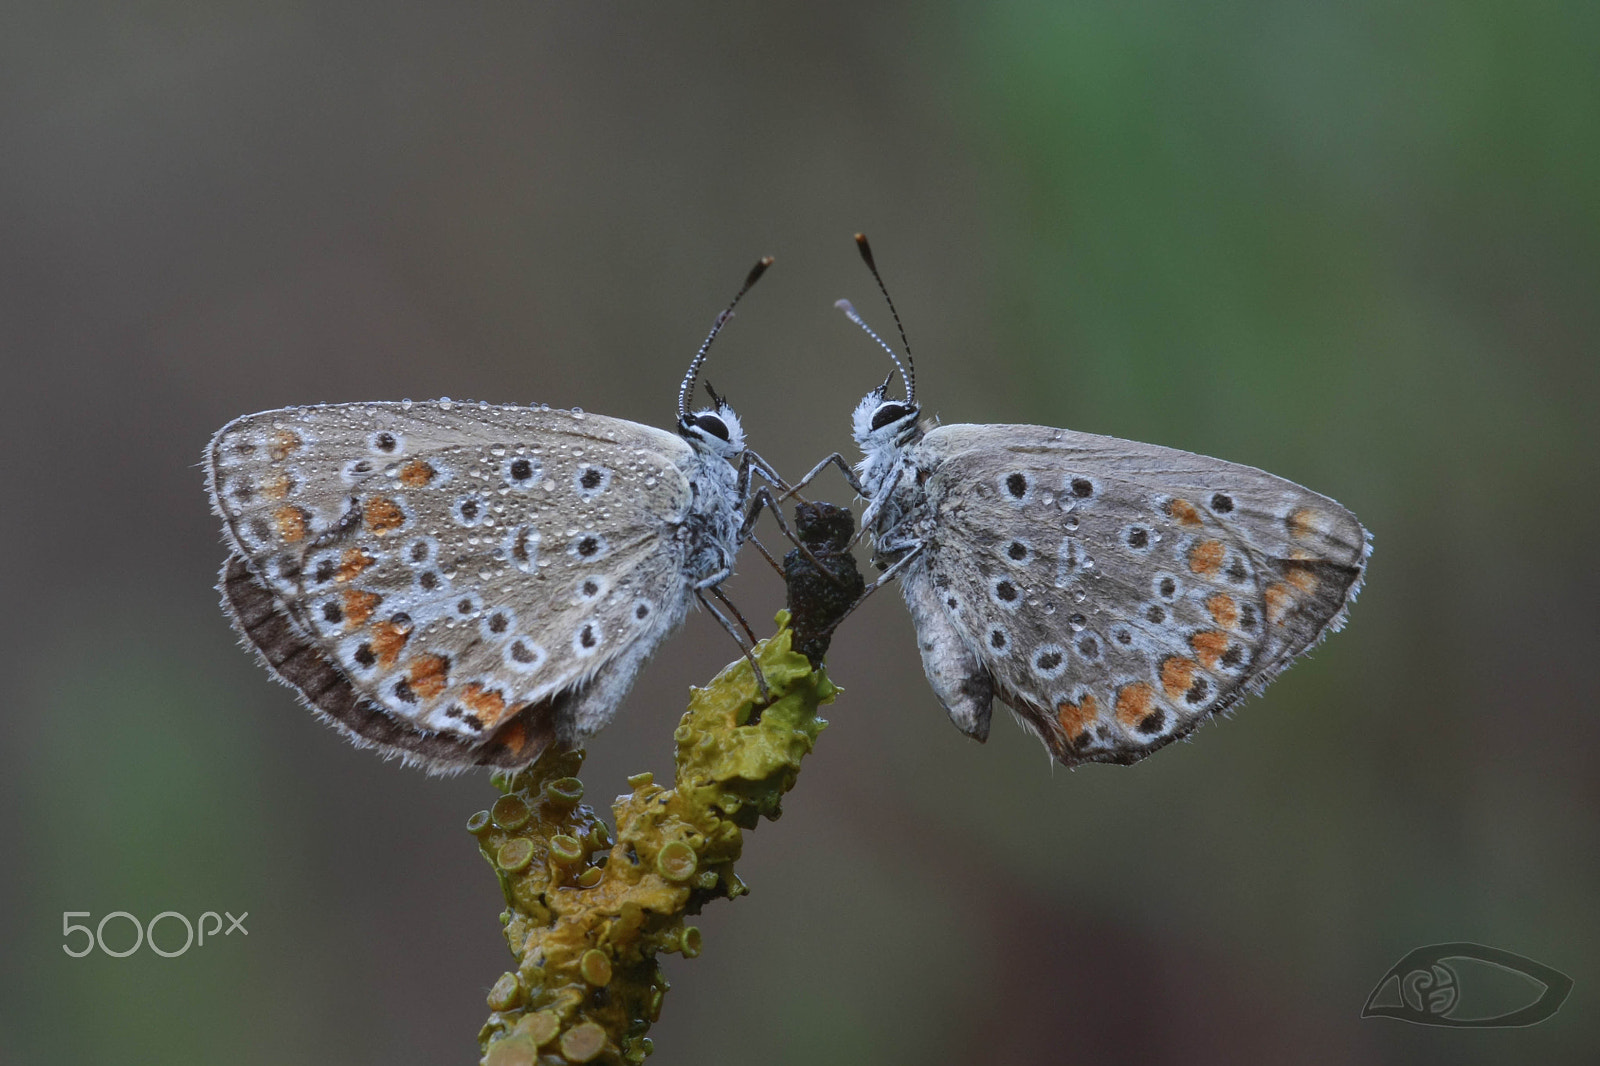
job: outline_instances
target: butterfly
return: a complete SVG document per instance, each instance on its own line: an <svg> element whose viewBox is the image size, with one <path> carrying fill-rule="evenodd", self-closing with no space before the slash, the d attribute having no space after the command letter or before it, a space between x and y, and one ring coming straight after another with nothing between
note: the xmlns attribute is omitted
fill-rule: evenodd
<svg viewBox="0 0 1600 1066"><path fill-rule="evenodd" d="M903 326L904 362L843 300L839 307L888 352L905 387L903 399L887 395L893 374L854 408L851 431L864 457L853 470L835 453L799 482L801 486L833 462L869 502L861 520L884 572L873 588L897 577L913 620L926 677L957 728L980 741L987 738L995 698L1063 764L1136 762L1261 689L1327 633L1341 628L1363 580L1371 537L1351 512L1331 499L1262 470L1174 449L1063 429L1026 425L923 425ZM865 236L857 235L858 249L888 301Z"/></svg>
<svg viewBox="0 0 1600 1066"><path fill-rule="evenodd" d="M678 391L676 432L576 410L449 401L351 403L287 408L240 417L220 429L205 450L206 485L229 551L219 585L225 614L270 673L352 741L432 772L527 765L552 741L575 746L609 722L640 669L697 598L732 633L728 620L706 600L728 576L755 514L743 514L755 472L774 482L777 475L748 448L735 410L712 390L713 406L691 412L688 401L711 344L741 298L773 261L758 262L693 359Z"/></svg>

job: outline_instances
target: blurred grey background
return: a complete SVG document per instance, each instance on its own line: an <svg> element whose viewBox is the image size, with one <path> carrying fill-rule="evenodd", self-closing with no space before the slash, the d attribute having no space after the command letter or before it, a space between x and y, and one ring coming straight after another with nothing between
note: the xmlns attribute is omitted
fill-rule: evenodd
<svg viewBox="0 0 1600 1066"><path fill-rule="evenodd" d="M1600 1043L1600 720L1596 701L1600 216L1600 8L1585 2L722 4L218 3L9 4L0 36L0 351L3 373L5 739L0 748L0 1060L18 1063L462 1063L472 1061L487 988L506 965L495 880L461 826L494 795L483 777L436 781L345 746L237 649L210 587L223 554L196 464L209 433L234 415L287 404L409 397L551 402L666 425L684 362L757 255L779 258L717 346L710 369L770 461L792 474L848 441L847 412L887 365L831 305L843 295L889 325L849 237L867 230L909 327L927 410L951 421L1041 422L1172 445L1268 468L1342 500L1376 533L1376 557L1350 627L1234 717L1138 766L1061 771L1007 721L980 747L951 728L920 675L910 624L896 595L881 595L850 622L829 664L846 691L780 822L750 836L742 872L753 895L706 911L703 956L665 961L674 986L655 1034L658 1063L1588 1062ZM1357 1018L1368 991L1413 946L1480 940L1570 973L1577 989L1559 1016L1529 1031L1449 1031ZM642 768L665 774L685 691L733 657L727 638L698 616L650 669L585 767L590 797L606 799ZM249 911L248 930L175 959L63 955L61 912ZM783 590L752 552L732 590L752 619L770 619ZM818 495L849 501L836 477Z"/></svg>

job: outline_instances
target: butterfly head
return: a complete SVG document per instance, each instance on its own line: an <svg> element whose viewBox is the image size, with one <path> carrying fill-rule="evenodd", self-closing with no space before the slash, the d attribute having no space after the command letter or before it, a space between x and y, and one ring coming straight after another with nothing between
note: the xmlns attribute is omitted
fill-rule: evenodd
<svg viewBox="0 0 1600 1066"><path fill-rule="evenodd" d="M725 398L715 393L708 384L707 389L711 394L714 406L701 409L680 418L678 428L679 434L697 450L737 462L745 450L745 437L740 420Z"/></svg>
<svg viewBox="0 0 1600 1066"><path fill-rule="evenodd" d="M902 446L914 440L919 430L920 408L910 399L894 399L887 396L889 379L884 384L868 393L857 406L852 416L853 437L864 453L887 447Z"/></svg>
<svg viewBox="0 0 1600 1066"><path fill-rule="evenodd" d="M737 463L745 451L745 439L740 421L726 401L706 384L714 406L690 412L688 405L696 381L711 345L722 328L732 316L735 307L773 262L772 257L763 257L749 272L743 285L731 302L718 316L705 340L696 354L680 386L678 397L678 432L698 453L715 455Z"/></svg>

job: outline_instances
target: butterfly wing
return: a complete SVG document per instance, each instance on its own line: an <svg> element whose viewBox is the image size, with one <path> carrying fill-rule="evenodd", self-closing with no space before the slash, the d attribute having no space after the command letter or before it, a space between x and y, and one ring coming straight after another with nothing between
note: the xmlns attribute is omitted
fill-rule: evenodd
<svg viewBox="0 0 1600 1066"><path fill-rule="evenodd" d="M435 768L526 764L554 735L575 741L605 722L641 662L683 617L689 589L683 575L685 545L672 535L690 509L689 447L674 434L622 420L573 412L441 403L373 403L294 408L241 417L219 431L206 450L208 485L233 555L224 568L221 587L232 621L276 675L354 738Z"/></svg>
<svg viewBox="0 0 1600 1066"><path fill-rule="evenodd" d="M930 513L928 547L906 595L960 634L965 648L950 658L979 663L1000 696L1061 762L1134 762L1262 687L1327 632L1341 626L1362 579L1370 539L1353 514L1332 500L1264 471L1168 448L1046 427L953 425L933 429L915 448Z"/></svg>

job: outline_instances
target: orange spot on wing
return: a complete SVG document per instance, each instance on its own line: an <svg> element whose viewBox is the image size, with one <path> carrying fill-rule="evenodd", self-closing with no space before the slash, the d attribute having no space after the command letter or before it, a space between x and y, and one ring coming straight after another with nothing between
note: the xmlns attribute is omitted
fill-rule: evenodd
<svg viewBox="0 0 1600 1066"><path fill-rule="evenodd" d="M1213 669L1220 658L1227 649L1230 641L1226 633L1216 630L1198 632L1190 638L1190 643L1201 663L1207 669Z"/></svg>
<svg viewBox="0 0 1600 1066"><path fill-rule="evenodd" d="M1188 565L1194 573L1206 576L1213 575L1219 570L1227 552L1219 540L1205 540L1192 547L1188 556Z"/></svg>
<svg viewBox="0 0 1600 1066"><path fill-rule="evenodd" d="M1175 699L1190 688L1198 666L1193 660L1178 656L1171 656L1162 661L1160 669L1160 678L1163 690L1168 697Z"/></svg>
<svg viewBox="0 0 1600 1066"><path fill-rule="evenodd" d="M1167 514L1179 522L1182 526L1198 527L1203 524L1202 516L1196 507L1187 500L1179 499L1173 499L1167 503L1165 509Z"/></svg>
<svg viewBox="0 0 1600 1066"><path fill-rule="evenodd" d="M418 487L428 484L436 475L437 471L428 463L421 459L413 459L402 466L399 472L399 478L402 483L411 487Z"/></svg>
<svg viewBox="0 0 1600 1066"><path fill-rule="evenodd" d="M1316 522L1318 517L1317 513L1309 508L1299 508L1287 515L1286 524L1291 536L1298 539L1303 539L1311 536L1317 532Z"/></svg>
<svg viewBox="0 0 1600 1066"><path fill-rule="evenodd" d="M530 738L522 721L514 721L494 736L495 743L503 745L514 755L519 755L529 746Z"/></svg>
<svg viewBox="0 0 1600 1066"><path fill-rule="evenodd" d="M335 574L335 581L342 583L352 581L375 562L375 558L360 548L349 548L342 554L339 568Z"/></svg>
<svg viewBox="0 0 1600 1066"><path fill-rule="evenodd" d="M450 661L447 657L436 654L425 654L412 659L408 665L408 680L413 691L423 698L435 697L447 687Z"/></svg>
<svg viewBox="0 0 1600 1066"><path fill-rule="evenodd" d="M309 530L309 513L302 508L292 505L287 505L274 512L274 519L277 531L281 539L288 543L295 543L305 539Z"/></svg>
<svg viewBox="0 0 1600 1066"><path fill-rule="evenodd" d="M1319 584L1319 580L1315 574L1305 567L1290 567L1285 574L1285 580L1302 593L1310 594L1316 590Z"/></svg>
<svg viewBox="0 0 1600 1066"><path fill-rule="evenodd" d="M507 713L506 702L500 690L490 689L476 681L465 685L458 701L482 723L485 728L489 728L497 724L505 718Z"/></svg>
<svg viewBox="0 0 1600 1066"><path fill-rule="evenodd" d="M1058 721L1065 732L1069 741L1076 741L1090 725L1098 719L1097 699L1091 694L1086 694L1079 703L1075 704L1064 700L1058 706Z"/></svg>
<svg viewBox="0 0 1600 1066"><path fill-rule="evenodd" d="M294 479L286 473L280 472L262 480L259 485L259 489L264 496L276 500L283 500L288 496L295 483Z"/></svg>
<svg viewBox="0 0 1600 1066"><path fill-rule="evenodd" d="M1232 597L1224 593L1217 593L1206 600L1205 605L1212 618L1217 624L1230 629L1234 627L1239 617L1238 605Z"/></svg>
<svg viewBox="0 0 1600 1066"><path fill-rule="evenodd" d="M287 458L301 447L303 442L300 436L292 430L281 429L273 432L270 437L267 445L269 458L275 462L280 462Z"/></svg>
<svg viewBox="0 0 1600 1066"><path fill-rule="evenodd" d="M1154 708L1154 688L1144 681L1123 686L1118 692L1115 705L1115 714L1119 723L1130 730L1149 715Z"/></svg>
<svg viewBox="0 0 1600 1066"><path fill-rule="evenodd" d="M373 627L373 636L370 642L373 651L383 668L392 668L398 660L399 655L410 635L410 628L399 626L386 620Z"/></svg>
<svg viewBox="0 0 1600 1066"><path fill-rule="evenodd" d="M363 505L363 514L365 525L370 532L380 536L401 527L405 521L405 514L396 502L386 497L376 496L368 498Z"/></svg>
<svg viewBox="0 0 1600 1066"><path fill-rule="evenodd" d="M353 626L365 625L383 598L378 594L366 590L348 589L343 594L343 614L346 621Z"/></svg>
<svg viewBox="0 0 1600 1066"><path fill-rule="evenodd" d="M1287 612L1293 598L1289 586L1281 582L1276 582L1266 588L1263 595L1269 621L1273 623L1280 623L1283 617Z"/></svg>

